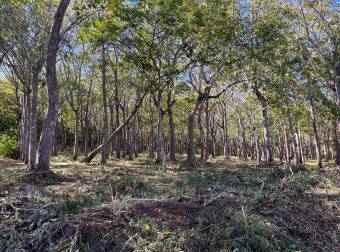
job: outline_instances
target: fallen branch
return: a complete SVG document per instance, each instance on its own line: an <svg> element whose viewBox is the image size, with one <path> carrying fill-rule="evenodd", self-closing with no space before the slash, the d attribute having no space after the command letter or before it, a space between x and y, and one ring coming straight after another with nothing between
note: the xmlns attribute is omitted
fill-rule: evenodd
<svg viewBox="0 0 340 252"><path fill-rule="evenodd" d="M138 102L136 104L133 110L127 119L110 135L107 140L107 144L109 144L116 135L128 124L131 119L137 112L141 106L144 99L147 94L147 92L145 92ZM94 150L85 157L81 162L90 163L96 155L100 152L102 148L102 144L101 144Z"/></svg>

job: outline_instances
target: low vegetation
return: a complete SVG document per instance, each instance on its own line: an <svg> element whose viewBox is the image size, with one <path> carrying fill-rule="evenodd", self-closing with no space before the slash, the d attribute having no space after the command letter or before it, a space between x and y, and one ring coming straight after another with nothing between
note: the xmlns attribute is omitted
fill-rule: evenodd
<svg viewBox="0 0 340 252"><path fill-rule="evenodd" d="M229 163L219 159L200 167L195 171L183 169L180 162L174 164L165 172L143 155L134 161L123 160L110 162L105 167L96 164L87 165L71 161L63 155L52 161L53 177L39 180L28 173L23 165L12 160L1 160L0 229L0 251L28 250L32 251L220 251L336 251L337 238L339 187L339 172L330 163L322 172L311 166L298 167L283 165L269 166L247 163L233 159Z"/></svg>

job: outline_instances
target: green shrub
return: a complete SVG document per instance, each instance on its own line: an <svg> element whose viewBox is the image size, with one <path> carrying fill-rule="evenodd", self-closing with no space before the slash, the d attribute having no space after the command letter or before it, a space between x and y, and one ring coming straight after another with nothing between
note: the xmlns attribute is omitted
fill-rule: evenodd
<svg viewBox="0 0 340 252"><path fill-rule="evenodd" d="M0 135L0 156L10 158L15 159L19 158L19 149L17 141L15 138L8 135Z"/></svg>

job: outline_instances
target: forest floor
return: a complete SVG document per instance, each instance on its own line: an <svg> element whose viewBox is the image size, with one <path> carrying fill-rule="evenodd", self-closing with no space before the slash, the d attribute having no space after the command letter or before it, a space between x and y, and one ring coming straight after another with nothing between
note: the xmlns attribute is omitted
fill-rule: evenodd
<svg viewBox="0 0 340 252"><path fill-rule="evenodd" d="M45 178L41 177L37 179L27 171L22 163L6 159L0 160L0 251L196 251L339 251L338 238L340 223L339 219L340 169L328 164L323 172L310 165L302 167L279 165L257 165L250 161L246 163L233 158L229 163L221 159L216 159L194 170L188 170L181 166L181 162L168 164L166 172L161 171L157 165L145 156L141 156L133 161L121 160L112 160L105 166L98 165L98 160L89 165L71 161L67 156L60 156L52 161L53 175Z"/></svg>

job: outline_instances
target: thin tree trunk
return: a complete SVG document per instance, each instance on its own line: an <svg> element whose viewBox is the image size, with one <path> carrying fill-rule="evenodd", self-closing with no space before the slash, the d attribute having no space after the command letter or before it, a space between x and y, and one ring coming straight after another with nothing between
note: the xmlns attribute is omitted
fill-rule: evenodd
<svg viewBox="0 0 340 252"><path fill-rule="evenodd" d="M197 120L198 125L200 134L200 145L201 149L200 154L201 155L200 158L203 163L206 159L206 135L204 131L202 120L202 113L204 104L201 104L198 109L197 114L198 119Z"/></svg>
<svg viewBox="0 0 340 252"><path fill-rule="evenodd" d="M295 140L297 144L295 152L297 153L295 153L296 159L296 164L303 164L302 150L301 143L299 135L299 131L298 127L295 127Z"/></svg>
<svg viewBox="0 0 340 252"><path fill-rule="evenodd" d="M43 129L41 135L37 153L35 170L40 171L49 171L50 157L52 149L52 145L56 126L58 110L58 94L57 90L56 67L56 60L60 39L60 32L65 13L68 6L71 0L61 0L54 18L54 20L50 36L48 43L48 47L46 65L46 78L48 94L48 109L46 118Z"/></svg>
<svg viewBox="0 0 340 252"><path fill-rule="evenodd" d="M340 165L340 144L339 140L340 128L340 113L338 113L333 123L333 139L334 145L335 159L335 163L336 165ZM337 61L335 65L335 81L334 79L336 105L339 112L340 110L340 61Z"/></svg>
<svg viewBox="0 0 340 252"><path fill-rule="evenodd" d="M77 160L78 156L78 146L79 138L78 140L79 132L79 114L78 109L73 112L75 112L74 127L74 141L73 156L73 160Z"/></svg>
<svg viewBox="0 0 340 252"><path fill-rule="evenodd" d="M176 161L176 144L175 127L172 108L171 92L169 92L168 95L168 100L167 100L169 123L169 142L170 160L172 161Z"/></svg>
<svg viewBox="0 0 340 252"><path fill-rule="evenodd" d="M200 105L198 101L197 100L193 108L189 115L188 122L188 134L187 145L188 143L187 150L187 158L186 162L189 167L195 167L196 163L195 150L194 139L195 119L195 118L198 108Z"/></svg>
<svg viewBox="0 0 340 252"><path fill-rule="evenodd" d="M329 129L327 126L324 130L323 137L323 145L324 157L325 161L329 161L330 155L329 156L330 151L329 144Z"/></svg>
<svg viewBox="0 0 340 252"><path fill-rule="evenodd" d="M259 165L261 162L261 149L260 145L259 136L255 128L255 138L256 154L256 158Z"/></svg>
<svg viewBox="0 0 340 252"><path fill-rule="evenodd" d="M30 110L31 106L30 99L30 95L29 82L28 82L24 84L22 100L22 120L21 127L22 125L21 132L22 132L21 139L22 152L21 155L21 160L25 162L25 164L28 164L29 160L29 149L30 129Z"/></svg>
<svg viewBox="0 0 340 252"><path fill-rule="evenodd" d="M304 164L304 155L302 141L301 135L301 131L299 127L297 129L298 134L299 148L301 160L302 164Z"/></svg>
<svg viewBox="0 0 340 252"><path fill-rule="evenodd" d="M224 158L225 160L229 160L229 155L228 138L228 123L226 110L227 108L226 103L223 103L222 108L222 121L223 139L223 152Z"/></svg>
<svg viewBox="0 0 340 252"><path fill-rule="evenodd" d="M210 154L212 150L211 149L209 143L210 125L209 108L209 99L206 99L205 104L205 110L206 128L206 135L204 139L204 150L205 148L204 156L204 160L208 160Z"/></svg>
<svg viewBox="0 0 340 252"><path fill-rule="evenodd" d="M211 126L208 128L210 128L211 138L210 152L212 156L212 158L215 158L216 156L216 126L215 115L213 115L212 118Z"/></svg>
<svg viewBox="0 0 340 252"><path fill-rule="evenodd" d="M239 158L244 158L242 159L247 160L247 154L246 149L245 136L244 132L243 125L241 118L241 116L238 111L237 113L238 117L238 136L239 144L238 142L239 150Z"/></svg>
<svg viewBox="0 0 340 252"><path fill-rule="evenodd" d="M163 129L163 118L164 114L160 107L161 106L160 101L160 100L157 101L159 102L157 105L158 114L159 118L158 117L157 136L157 145L156 150L157 148L156 155L156 163L163 164L165 157L164 148Z"/></svg>
<svg viewBox="0 0 340 252"><path fill-rule="evenodd" d="M310 110L312 119L312 125L315 141L316 154L317 164L319 168L321 168L323 167L322 162L321 151L320 140L319 138L317 125L316 118L316 114L314 104L311 100L310 106Z"/></svg>
<svg viewBox="0 0 340 252"><path fill-rule="evenodd" d="M153 127L154 121L154 111L153 109L151 96L150 95L149 104L150 112L149 116L150 118L149 133L148 142L148 155L150 158L154 158L154 125Z"/></svg>
<svg viewBox="0 0 340 252"><path fill-rule="evenodd" d="M273 157L271 141L269 131L269 124L268 107L268 103L266 99L257 88L256 86L254 89L254 90L257 97L262 107L263 124L264 136L265 145L266 155L266 161L267 163L271 163L274 161Z"/></svg>
<svg viewBox="0 0 340 252"><path fill-rule="evenodd" d="M293 152L292 150L291 154L294 154L295 160L295 164L301 164L302 160L301 162L300 154L298 153L300 153L298 145L298 141L297 132L295 127L293 127L292 122L291 114L289 111L288 118L289 127L291 135L291 139L293 140L293 144L292 146ZM293 155L292 156L293 158Z"/></svg>
<svg viewBox="0 0 340 252"><path fill-rule="evenodd" d="M290 157L289 144L288 131L287 127L284 127L284 134L285 144L284 142L285 148L285 157L286 163L290 163Z"/></svg>
<svg viewBox="0 0 340 252"><path fill-rule="evenodd" d="M56 127L56 132L55 137L53 143L53 155L55 158L58 154L58 136L59 132L58 127L58 121Z"/></svg>
<svg viewBox="0 0 340 252"><path fill-rule="evenodd" d="M339 165L338 160L340 157L340 144L338 140L338 136L337 127L338 122L337 118L334 118L332 121L332 130L333 148L333 157L335 160L335 164L338 165Z"/></svg>
<svg viewBox="0 0 340 252"><path fill-rule="evenodd" d="M109 146L107 141L108 137L108 111L107 98L106 77L106 64L105 53L106 53L105 49L105 45L103 43L102 48L102 56L101 54L102 60L102 86L103 106L104 111L103 120L103 124L102 145L102 151L101 164L106 164L109 154Z"/></svg>
<svg viewBox="0 0 340 252"><path fill-rule="evenodd" d="M37 65L37 67L33 70L32 77L32 90L31 109L31 113L30 118L31 116L29 143L29 167L30 169L34 169L36 160L37 140L37 119L38 113L37 115L38 97L38 88L39 74L40 70Z"/></svg>
<svg viewBox="0 0 340 252"><path fill-rule="evenodd" d="M110 116L110 124L109 128L110 130L109 134L111 134L114 130L114 109L111 103L110 104L109 108L110 114L109 112ZM111 144L110 145L110 150L111 156L113 156L115 148L115 144L113 143Z"/></svg>

